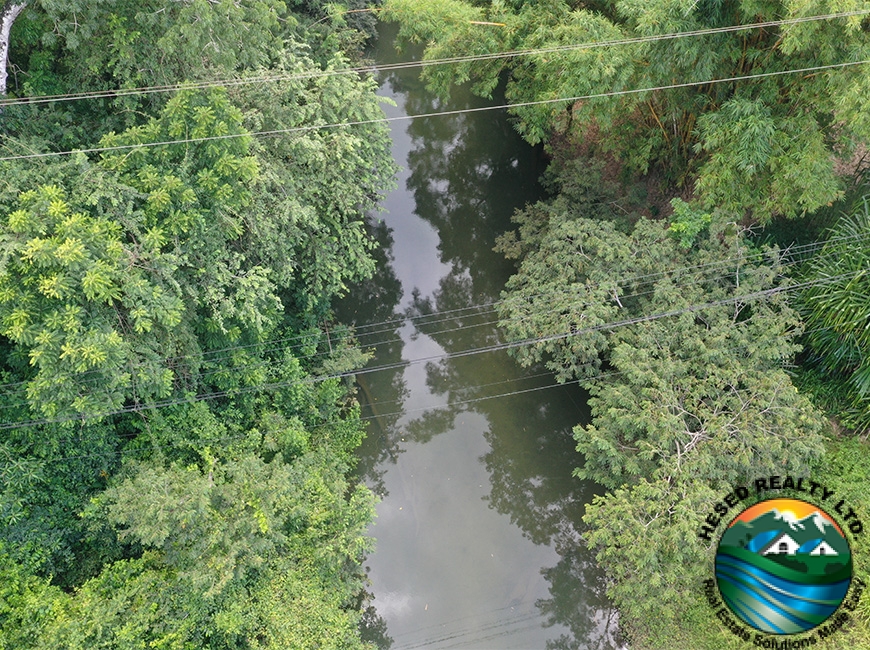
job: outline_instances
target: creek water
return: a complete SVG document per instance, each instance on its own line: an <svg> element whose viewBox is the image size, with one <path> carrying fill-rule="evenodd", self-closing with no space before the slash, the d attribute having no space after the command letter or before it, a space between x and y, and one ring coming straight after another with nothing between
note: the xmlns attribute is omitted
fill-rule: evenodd
<svg viewBox="0 0 870 650"><path fill-rule="evenodd" d="M371 530L377 548L367 559L370 601L363 629L364 637L393 650L464 648L616 648L616 615L604 595L604 576L581 540L583 510L598 488L571 477L579 462L570 429L589 418L583 394L574 386L555 386L552 376L541 368L522 369L504 352L472 352L501 341L492 307L467 308L495 302L514 267L493 249L496 237L510 228L513 211L541 197L538 179L543 169L541 153L522 142L502 110L391 122L394 158L401 167L397 189L388 196L371 226L380 244L376 277L357 287L337 308L340 321L357 323L359 341L376 352L370 367L390 367L359 376L360 396L370 433L359 451L359 475L381 498ZM445 102L426 91L415 68L385 74L379 93L396 103L384 109L390 117L489 105L461 87ZM371 56L381 65L420 57L418 49L395 53L393 27L383 26Z"/></svg>

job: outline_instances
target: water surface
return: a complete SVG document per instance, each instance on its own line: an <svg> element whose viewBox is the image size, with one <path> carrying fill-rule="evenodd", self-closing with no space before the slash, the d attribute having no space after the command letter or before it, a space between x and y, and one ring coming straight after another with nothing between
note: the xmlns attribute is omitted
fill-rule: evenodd
<svg viewBox="0 0 870 650"><path fill-rule="evenodd" d="M526 145L515 133L504 111L492 111L392 123L393 155L403 170L373 230L381 244L379 272L339 306L340 320L358 323L360 340L376 352L370 367L410 362L407 366L360 375L361 397L371 433L359 451L361 477L382 497L371 532L378 544L366 563L372 598L364 635L382 647L396 650L462 648L614 648L615 615L604 595L603 575L580 540L584 507L598 489L570 476L581 460L575 451L570 428L589 419L584 397L577 387L553 387L553 377L541 369L522 370L505 352L472 353L500 341L492 308L466 308L494 303L514 267L492 250L497 236L510 228L513 211L542 196L537 180L543 170L542 152ZM397 103L384 109L388 117L487 105L461 89L444 103L425 91L414 69L386 75L379 93ZM414 58L420 51L394 52L393 29L384 26L373 56L381 64Z"/></svg>

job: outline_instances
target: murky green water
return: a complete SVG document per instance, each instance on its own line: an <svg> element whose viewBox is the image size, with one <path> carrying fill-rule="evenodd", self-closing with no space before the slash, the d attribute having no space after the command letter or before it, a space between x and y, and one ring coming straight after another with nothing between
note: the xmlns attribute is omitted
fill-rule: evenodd
<svg viewBox="0 0 870 650"><path fill-rule="evenodd" d="M359 328L359 338L377 352L372 367L409 361L408 366L361 375L362 397L371 432L360 452L360 474L382 498L372 532L378 547L366 562L373 598L365 634L385 649L487 648L615 648L616 617L604 596L603 576L580 541L582 514L596 487L570 477L580 459L573 448L572 426L589 418L582 395L576 387L552 387L553 378L541 370L521 370L505 352L463 353L500 341L491 309L463 309L495 301L513 267L492 250L496 237L509 228L513 210L541 196L537 180L543 169L541 155L516 136L503 111L393 122L394 156L403 169L375 232L382 246L378 276L355 291L339 308L341 320L365 324L396 320L388 325ZM482 106L486 103L462 91L443 103L422 88L416 68L383 78L381 93L398 104L384 109L391 116ZM412 58L420 52L394 53L392 28L385 27L373 56L381 64Z"/></svg>

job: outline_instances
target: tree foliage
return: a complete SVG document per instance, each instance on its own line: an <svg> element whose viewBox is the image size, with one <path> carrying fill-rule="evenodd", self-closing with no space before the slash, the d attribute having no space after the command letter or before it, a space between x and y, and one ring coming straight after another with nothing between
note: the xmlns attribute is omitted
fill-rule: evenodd
<svg viewBox="0 0 870 650"><path fill-rule="evenodd" d="M173 291L164 290L158 274L147 273L148 252L140 265L132 261L133 251L123 245L121 223L103 216L92 216L71 206L63 189L52 184L22 193L16 210L7 216L2 254L6 259L0 299L4 337L24 348L36 372L28 385L28 396L44 415L55 416L66 407L82 413L116 408L124 402L134 380L127 364L156 351L157 340L135 335L153 330L172 330L182 319L183 303ZM165 395L171 385L171 373L152 365L137 374L137 392L144 398Z"/></svg>
<svg viewBox="0 0 870 650"><path fill-rule="evenodd" d="M358 279L373 271L362 218L386 188L391 170L385 136L367 137L367 133L311 137L269 153L257 146L256 156L242 123L244 113L231 104L223 91L180 91L158 115L141 126L102 138L102 146L124 148L104 153L96 165L80 158L66 173L68 188L45 184L10 199L11 210L4 224L1 312L4 336L28 350L30 364L38 369L28 386L30 400L48 417L63 413L98 413L116 409L131 399L137 402L166 397L175 389L197 390L213 382L194 379L210 364L203 356L210 350L259 342L280 331L285 303L292 306L296 328L321 318L331 296L342 293L348 280ZM310 109L293 113L280 100L267 109L271 96L245 97L252 119L276 129L318 118ZM376 108L369 85L344 79L337 87L309 89L309 106L325 106L341 91L357 93L359 101L351 115L371 115ZM135 145L172 140L181 137L208 140L155 147ZM341 119L341 109L332 106L321 120ZM234 364L252 361L252 355L241 351ZM166 362L181 355L183 362Z"/></svg>
<svg viewBox="0 0 870 650"><path fill-rule="evenodd" d="M682 478L674 480L642 478L636 485L619 487L607 495L597 497L587 508L584 520L591 527L586 536L587 542L597 550L597 559L605 567L612 580L609 591L623 615L624 627L637 641L661 633L663 637L673 635L686 611L698 601L697 586L707 576L709 559L706 549L697 541L697 513L708 510L719 494L704 484Z"/></svg>
<svg viewBox="0 0 870 650"><path fill-rule="evenodd" d="M862 206L850 215L844 215L829 233L828 241L809 263L806 278L810 285L801 294L801 303L808 329L806 340L811 351L810 364L819 370L824 382L842 386L845 410L836 414L846 425L861 430L870 426L870 333L870 307L867 271L870 254L866 239L870 223L870 211L865 199Z"/></svg>
<svg viewBox="0 0 870 650"><path fill-rule="evenodd" d="M798 394L783 366L801 349L794 340L803 328L797 312L788 304L785 268L778 249L754 247L747 231L724 217L676 199L671 223L640 218L632 226L620 227L610 214L605 189L580 182L550 203L536 204L517 214L520 231L501 239L501 249L521 259L518 272L508 282L500 309L501 325L512 339L530 341L516 353L523 365L544 361L561 380L577 379L590 393L591 423L576 426L574 435L584 463L574 473L612 490L589 505L584 520L591 526L586 537L612 580L609 592L620 609L623 628L639 644L675 627L677 612L696 610L703 599L698 586L711 551L697 541L698 513L708 511L718 495L740 480L772 474L804 475L821 456L823 420L804 395Z"/></svg>
<svg viewBox="0 0 870 650"><path fill-rule="evenodd" d="M347 478L365 431L347 379L337 378L367 361L347 329L332 322L329 301L374 270L364 220L391 184L394 171L387 129L373 123L335 130L310 128L345 121L367 121L381 115L373 81L351 73L316 78L311 72L350 66L339 46L361 42L359 34L335 20L305 32L322 8L307 6L308 16L281 2L88 3L44 0L31 3L14 25L11 56L18 68L11 94L59 93L254 76L283 76L279 83L121 95L83 102L13 106L3 110L0 141L14 153L97 147L99 151L0 163L0 541L0 648L365 648L358 631L363 577L359 565L370 543L364 532L373 515L373 494ZM253 130L277 131L269 140L254 140Z"/></svg>
<svg viewBox="0 0 870 650"><path fill-rule="evenodd" d="M797 339L806 328L809 342L836 373L850 375L854 390L860 390L865 353L860 346L863 253L852 251L855 236L870 224L847 224L812 267L809 281L823 281L804 292L805 325L788 299L794 292L780 250L756 246L745 224L806 215L839 199L862 165L860 159L869 136L866 107L868 78L861 63L870 51L865 15L818 19L821 14L866 11L866 2L702 1L491 2L388 0L383 15L399 24L400 41L426 43L424 76L431 88L445 95L453 85L469 83L475 93L491 97L502 84L519 132L531 143L547 142L558 164L559 195L517 213L518 231L501 237L498 248L520 266L507 284L499 309L502 325L524 366L543 362L563 381L576 379L589 391L592 419L573 431L584 460L576 475L599 482L610 491L587 508L588 539L608 573L621 622L638 647L730 647L727 634L700 635L677 619L686 612L690 622L704 604L697 580L712 551L696 543L698 513L709 511L716 496L738 481L769 473L806 475L823 455L824 419L793 385L787 367L800 349ZM608 178L659 180L672 209L662 221L613 212L618 192L601 180L606 165ZM785 25L739 28L755 22L786 21ZM461 56L468 58L445 66L436 60ZM647 214L660 214L661 205L646 205ZM714 34L678 34L723 29ZM599 164L582 169L589 157Z"/></svg>
<svg viewBox="0 0 870 650"><path fill-rule="evenodd" d="M587 219L550 207L549 221L507 286L501 310L502 325L514 339L544 339L521 349L517 356L526 364L544 359L561 379L582 378L591 392L593 423L574 432L586 462L579 475L611 487L634 483L641 477L672 477L686 471L712 485L726 484L735 477L762 474L785 464L797 471L819 452L817 417L805 398L798 395L781 366L799 349L791 340L799 330L798 315L785 302L783 270L777 251L753 250L735 224L717 222L688 250L664 223L640 219L630 234L620 233L612 222ZM549 210L544 205L526 211Z"/></svg>
<svg viewBox="0 0 870 650"><path fill-rule="evenodd" d="M866 113L867 77L860 65L840 66L867 59L869 43L863 15L676 38L664 35L861 10L864 2L809 2L730 0L726 2L687 2L680 0L633 1L629 0L577 4L566 2L488 2L391 0L385 4L385 17L400 23L402 39L428 43L424 59L531 50L529 54L426 67L423 73L434 89L444 93L450 85L472 81L474 91L489 97L507 70L506 99L516 104L517 128L533 144L560 134L581 143L594 138L600 150L612 152L633 171L665 170L673 182L692 185L705 210L717 207L764 222L777 215L794 216L815 210L840 197L844 183L835 167L835 158L849 160L856 144L868 140ZM835 66L809 75L790 72L818 66ZM614 92L615 96L589 97Z"/></svg>

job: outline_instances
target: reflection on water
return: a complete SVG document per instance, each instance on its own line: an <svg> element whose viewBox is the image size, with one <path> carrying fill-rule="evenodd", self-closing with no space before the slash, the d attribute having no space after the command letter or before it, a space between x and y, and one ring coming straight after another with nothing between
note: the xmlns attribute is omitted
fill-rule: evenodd
<svg viewBox="0 0 870 650"><path fill-rule="evenodd" d="M581 541L581 515L595 488L570 476L579 459L573 447L570 427L589 418L584 397L575 386L552 387L552 377L541 369L522 371L504 351L470 354L465 352L500 342L492 308L466 309L495 301L513 267L492 250L496 237L510 227L512 210L539 197L540 153L523 144L500 111L393 123L394 156L403 169L397 190L386 199L383 222L371 226L381 246L378 275L338 306L340 320L381 326L359 328L360 341L377 352L372 365L409 364L360 376L360 396L371 431L360 451L359 474L382 498L372 532L378 548L367 560L371 605L365 616L364 635L382 648L598 648L615 648L615 617L604 595L603 577ZM384 109L390 116L484 105L461 91L445 103L423 90L415 70L390 74L380 91L398 104ZM383 27L375 57L381 64L399 60L391 46L394 30Z"/></svg>

